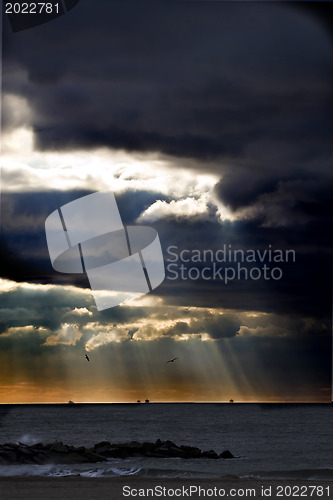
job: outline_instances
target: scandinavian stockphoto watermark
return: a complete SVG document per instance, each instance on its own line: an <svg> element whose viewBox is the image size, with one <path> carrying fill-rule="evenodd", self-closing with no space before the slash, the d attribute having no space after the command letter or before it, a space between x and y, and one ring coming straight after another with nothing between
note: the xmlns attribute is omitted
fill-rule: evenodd
<svg viewBox="0 0 333 500"><path fill-rule="evenodd" d="M274 249L270 243L265 249L246 249L234 248L232 244L224 244L216 250L208 249L179 249L178 246L172 245L167 248L166 267L167 273L166 278L171 281L176 280L188 280L192 281L203 280L207 281L216 280L222 281L226 284L236 280L251 280L256 281L261 279L268 280L280 280L283 275L283 270L281 264L295 262L296 258L295 250L291 249L284 250L280 249Z"/></svg>
<svg viewBox="0 0 333 500"><path fill-rule="evenodd" d="M164 261L158 234L154 228L145 226L124 226L120 214L113 192L97 192L73 201L64 205L50 214L46 219L45 226L47 244L52 265L55 270L62 273L86 273L89 281L96 305L99 311L110 308L137 298L148 293L154 289L164 280L165 274Z"/></svg>

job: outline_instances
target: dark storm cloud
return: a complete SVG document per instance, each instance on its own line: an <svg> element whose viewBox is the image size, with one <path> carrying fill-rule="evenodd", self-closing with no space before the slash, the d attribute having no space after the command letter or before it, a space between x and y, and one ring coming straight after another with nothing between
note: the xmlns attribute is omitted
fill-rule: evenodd
<svg viewBox="0 0 333 500"><path fill-rule="evenodd" d="M24 94L32 108L32 122L40 148L60 148L106 146L139 151L155 150L178 156L201 158L227 157L236 161L251 159L251 145L277 140L285 151L285 160L291 162L289 147L304 153L315 144L316 155L322 155L327 149L331 115L329 107L332 51L328 37L318 22L295 8L284 5L267 4L176 2L159 3L149 2L119 2L101 1L92 10L90 2L82 1L72 13L44 26L15 35L8 32L5 38L4 69L16 67L27 73L27 80L23 76L15 81L9 72L8 80L4 79L4 92ZM275 148L273 144L269 150L273 166ZM259 170L271 168L271 165L261 165Z"/></svg>
<svg viewBox="0 0 333 500"><path fill-rule="evenodd" d="M265 227L257 220L216 223L204 221L189 222L172 219L155 222L154 226L158 229L166 262L167 278L157 292L169 303L185 305L224 307L234 309L242 309L245 303L248 310L296 313L303 315L310 314L320 317L330 317L331 300L331 236L327 228L327 218L321 221L314 218L307 224L293 224L287 231L285 227ZM272 279L266 280L262 278L258 280L245 279L245 272L241 273L241 278L226 283L218 278L210 281L202 278L191 280L188 272L191 267L200 269L213 265L209 262L182 262L179 257L175 264L174 257L167 249L171 244L178 247L170 250L179 256L183 249L197 249L201 251L208 249L215 251L231 245L231 249L259 249L263 251L270 246L274 249L286 250L295 249L295 262L276 263L265 261L269 268L279 267L282 271L282 278L276 281ZM228 261L224 262L216 262L217 268L236 267L237 263ZM249 270L253 267L262 268L263 263L257 262L240 264ZM180 265L185 267L185 280L180 277ZM177 270L178 280L168 279L176 277L172 270Z"/></svg>
<svg viewBox="0 0 333 500"><path fill-rule="evenodd" d="M278 227L285 227L302 226L301 231L310 238L316 238L319 247L325 240L328 245L332 245L332 238L327 238L328 234L326 230L327 224L331 224L332 210L332 177L328 174L319 175L316 171L305 173L296 172L292 175L283 177L283 172L280 179L269 174L265 177L254 176L250 171L243 170L236 172L229 171L215 187L215 191L219 199L233 210L244 209L242 217L256 220L265 226Z"/></svg>
<svg viewBox="0 0 333 500"><path fill-rule="evenodd" d="M313 212L321 213L331 206L322 202L319 188L300 187L300 182L311 178L328 186L333 184L331 167L333 44L325 23L331 6L299 6L295 4L227 2L129 2L99 1L98 8L83 0L74 11L46 25L13 35L5 22L3 92L26 98L30 108L14 114L13 105L4 101L3 119L5 128L31 124L34 130L37 146L42 149L70 149L106 146L134 151L155 151L175 156L175 167L187 165L200 171L209 169L222 176L215 193L233 210L248 208L247 216L258 218L266 225L285 225L308 222ZM299 182L293 193L293 182Z"/></svg>

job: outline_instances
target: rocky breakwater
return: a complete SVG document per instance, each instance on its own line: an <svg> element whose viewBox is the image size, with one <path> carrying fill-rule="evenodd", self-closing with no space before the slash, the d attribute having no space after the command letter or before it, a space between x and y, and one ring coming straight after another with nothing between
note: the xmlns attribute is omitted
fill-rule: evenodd
<svg viewBox="0 0 333 500"><path fill-rule="evenodd" d="M155 443L147 442L142 443L134 441L128 443L116 444L112 444L106 441L98 443L91 448L77 447L66 445L61 442L50 443L45 445L41 443L31 445L27 445L22 443L12 444L11 443L0 445L0 465L21 464L64 464L93 463L105 461L111 458L120 458L125 459L131 457L137 457L141 456L152 458L217 459L229 459L234 457L230 451L226 450L219 454L213 450L203 451L196 447L180 445L180 447L171 441L165 441L157 440Z"/></svg>

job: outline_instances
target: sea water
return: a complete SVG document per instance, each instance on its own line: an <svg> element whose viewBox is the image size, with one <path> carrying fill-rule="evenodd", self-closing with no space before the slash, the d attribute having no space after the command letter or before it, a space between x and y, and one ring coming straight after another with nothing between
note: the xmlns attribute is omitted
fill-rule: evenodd
<svg viewBox="0 0 333 500"><path fill-rule="evenodd" d="M252 476L264 478L333 479L333 404L226 404L202 403L162 404L85 404L63 405L0 405L0 444L22 442L27 444L46 443L60 441L68 445L91 447L98 442L124 443L133 440L142 441L170 440L179 445L198 446L202 451L214 449L218 454L227 448L238 458L228 460L132 457L127 459L113 459L95 464L59 465L20 465L0 466L0 475L64 475L79 474L90 477L117 475L134 475L150 477L220 477L225 475Z"/></svg>

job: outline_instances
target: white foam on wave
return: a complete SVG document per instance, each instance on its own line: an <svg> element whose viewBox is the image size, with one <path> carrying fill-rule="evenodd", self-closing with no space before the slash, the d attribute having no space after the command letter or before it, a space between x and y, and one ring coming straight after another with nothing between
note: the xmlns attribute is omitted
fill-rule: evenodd
<svg viewBox="0 0 333 500"><path fill-rule="evenodd" d="M56 469L58 470L54 470L47 474L48 476L55 477L65 477L70 476L77 475L77 471L66 469Z"/></svg>
<svg viewBox="0 0 333 500"><path fill-rule="evenodd" d="M85 477L102 477L111 473L118 476L125 476L134 475L138 474L141 470L140 468L134 468L134 467L129 469L117 468L97 469L85 471L80 473L80 476Z"/></svg>
<svg viewBox="0 0 333 500"><path fill-rule="evenodd" d="M142 469L133 467L133 468L128 469L116 468L112 468L111 471L117 475L124 476L131 475L135 475L141 472Z"/></svg>
<svg viewBox="0 0 333 500"><path fill-rule="evenodd" d="M83 472L82 471L79 475L82 477L89 477L87 478L96 477L101 477L103 476L105 471L104 472L101 468L100 470L91 470Z"/></svg>

